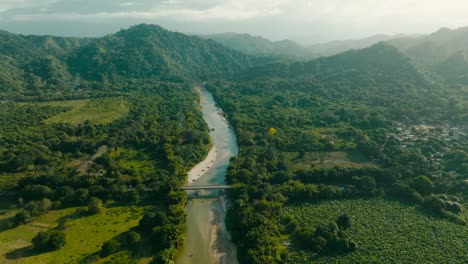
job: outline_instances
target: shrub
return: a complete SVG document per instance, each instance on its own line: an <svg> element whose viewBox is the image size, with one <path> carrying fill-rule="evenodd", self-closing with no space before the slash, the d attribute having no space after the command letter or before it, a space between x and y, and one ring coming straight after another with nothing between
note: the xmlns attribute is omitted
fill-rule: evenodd
<svg viewBox="0 0 468 264"><path fill-rule="evenodd" d="M120 250L120 243L117 241L112 239L112 240L107 241L102 245L101 250L101 256L105 257L110 255Z"/></svg>
<svg viewBox="0 0 468 264"><path fill-rule="evenodd" d="M439 213L443 210L441 209L446 209L446 203L441 199L433 195L429 196L424 199L424 207L425 207L434 211L435 212Z"/></svg>
<svg viewBox="0 0 468 264"><path fill-rule="evenodd" d="M16 214L13 220L16 225L19 225L24 224L30 221L31 217L31 216L29 212L23 209L24 210L22 210Z"/></svg>
<svg viewBox="0 0 468 264"><path fill-rule="evenodd" d="M45 231L40 232L33 238L32 242L35 249L41 251L50 251L57 250L64 246L66 244L65 235L63 232L55 230L51 230L44 232Z"/></svg>
<svg viewBox="0 0 468 264"><path fill-rule="evenodd" d="M343 214L339 216L336 222L336 224L341 228L339 229L344 229L344 230L348 229L352 227L352 221L349 215L347 214Z"/></svg>
<svg viewBox="0 0 468 264"><path fill-rule="evenodd" d="M431 180L426 176L419 176L415 178L412 181L410 186L419 192L420 194L427 195L431 193L433 189L433 185Z"/></svg>
<svg viewBox="0 0 468 264"><path fill-rule="evenodd" d="M92 197L88 205L88 211L94 214L100 213L103 209L103 205L101 200L98 198Z"/></svg>
<svg viewBox="0 0 468 264"><path fill-rule="evenodd" d="M125 234L124 239L125 244L129 246L133 245L140 241L141 237L139 233L132 231L130 231Z"/></svg>

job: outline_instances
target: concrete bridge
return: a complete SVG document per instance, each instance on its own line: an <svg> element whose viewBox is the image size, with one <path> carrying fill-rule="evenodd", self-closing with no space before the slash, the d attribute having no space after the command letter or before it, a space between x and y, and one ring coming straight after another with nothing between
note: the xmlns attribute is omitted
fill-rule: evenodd
<svg viewBox="0 0 468 264"><path fill-rule="evenodd" d="M231 186L227 185L187 185L180 188L183 190L193 190L197 191L202 190L221 190L233 188Z"/></svg>
<svg viewBox="0 0 468 264"><path fill-rule="evenodd" d="M188 191L191 190L195 191L195 195L198 196L199 196L199 192L202 190L218 190L220 193L222 189L223 190L232 188L231 186L225 185L186 185L188 186L184 186L180 189Z"/></svg>

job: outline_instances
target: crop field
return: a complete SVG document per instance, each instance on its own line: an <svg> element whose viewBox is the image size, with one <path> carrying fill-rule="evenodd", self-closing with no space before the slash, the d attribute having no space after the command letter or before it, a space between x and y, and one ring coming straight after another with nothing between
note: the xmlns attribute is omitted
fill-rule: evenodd
<svg viewBox="0 0 468 264"><path fill-rule="evenodd" d="M71 109L46 120L46 123L59 123L61 122L75 124L81 124L87 121L93 124L107 124L119 119L127 115L130 107L125 103L122 105L120 98L101 98L97 99L76 100L68 101L57 101L41 103L40 104L49 106L64 107Z"/></svg>
<svg viewBox="0 0 468 264"><path fill-rule="evenodd" d="M52 211L36 218L30 223L10 229L3 230L0 234L0 263L30 263L34 264L49 263L77 263L81 260L94 254L99 251L103 243L137 225L142 215L143 209L138 207L117 207L108 209L104 212L96 215L76 214L77 208L72 208L61 210ZM58 251L38 254L31 250L31 240L38 232L48 230L57 226L60 222L64 222L64 231L66 238L66 245ZM5 219L14 215L14 211L9 211L8 213L0 216L0 222Z"/></svg>
<svg viewBox="0 0 468 264"><path fill-rule="evenodd" d="M440 218L434 217L418 209L414 206L405 205L398 202L380 198L378 199L363 199L339 201L331 201L290 206L285 207L282 213L295 216L301 225L315 226L320 223L336 220L340 214L347 213L353 219L353 226L347 234L358 244L358 251L341 255L318 255L314 253L291 248L291 259L289 263L467 263L468 257L468 227L459 225Z"/></svg>

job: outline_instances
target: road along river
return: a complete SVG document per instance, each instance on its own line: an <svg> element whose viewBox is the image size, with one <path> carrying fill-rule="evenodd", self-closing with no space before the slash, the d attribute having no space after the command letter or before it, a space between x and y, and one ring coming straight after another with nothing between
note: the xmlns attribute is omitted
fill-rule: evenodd
<svg viewBox="0 0 468 264"><path fill-rule="evenodd" d="M185 239L184 246L180 249L176 258L176 264L211 264L224 263L233 264L237 263L236 246L230 241L230 236L226 229L224 222L225 216L225 198L219 195L217 190L204 190L199 192L198 196L189 192L189 200L186 208L187 214L187 228L185 232ZM210 129L210 134L213 144L213 146L205 160L200 163L189 172L188 184L193 185L221 185L225 184L225 174L231 157L237 155L238 151L238 147L235 135L223 115L222 110L218 108L211 93L201 87L196 89L200 95L200 103L202 110L203 116Z"/></svg>

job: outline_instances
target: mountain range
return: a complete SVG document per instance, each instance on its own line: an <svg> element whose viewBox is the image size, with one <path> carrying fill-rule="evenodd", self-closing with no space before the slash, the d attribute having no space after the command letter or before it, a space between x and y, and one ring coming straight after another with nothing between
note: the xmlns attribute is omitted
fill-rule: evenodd
<svg viewBox="0 0 468 264"><path fill-rule="evenodd" d="M79 83L80 88L103 88L129 85L143 79L178 79L197 80L220 75L226 75L246 69L269 59L253 57L225 47L213 41L169 31L155 25L141 24L101 38L87 39L29 36L18 35L2 31L0 35L0 65L3 70L0 74L0 91L66 90L73 88Z"/></svg>
<svg viewBox="0 0 468 264"><path fill-rule="evenodd" d="M453 84L468 84L468 27L451 30L443 28L431 34L425 35L377 35L362 39L354 40L343 40L305 46L289 40L277 41L271 41L262 37L254 36L243 34L228 33L202 36L211 39L225 46L242 52L248 54L258 56L278 56L295 60L300 60L305 61L320 57L332 56L353 49L364 49L380 42L384 42L397 48L409 56L416 62L422 65L437 74L447 82Z"/></svg>
<svg viewBox="0 0 468 264"><path fill-rule="evenodd" d="M454 84L468 84L468 27L455 30L442 29L432 34L415 37L402 36L392 37L381 35L361 40L336 42L308 47L304 47L291 41L271 41L261 37L255 37L245 34L228 33L219 35L195 36L172 32L156 25L141 24L100 38L67 38L48 36L26 36L0 31L0 91L34 92L47 90L52 91L70 90L74 88L89 89L136 88L141 81L154 80L186 80L199 81L215 77L228 77L247 70L248 74L258 76L270 72L264 76L279 77L285 74L299 75L304 69L312 70L313 77L337 81L335 77L340 74L350 80L356 77L356 71L362 73L385 72L389 79L397 76L411 79L426 84L432 83L436 80ZM386 45L376 45L367 50L346 52L337 56L325 57L346 50L363 48L385 39ZM399 50L389 50L389 45L395 47ZM371 50L376 57L367 56ZM390 65L393 60L399 60Z"/></svg>

